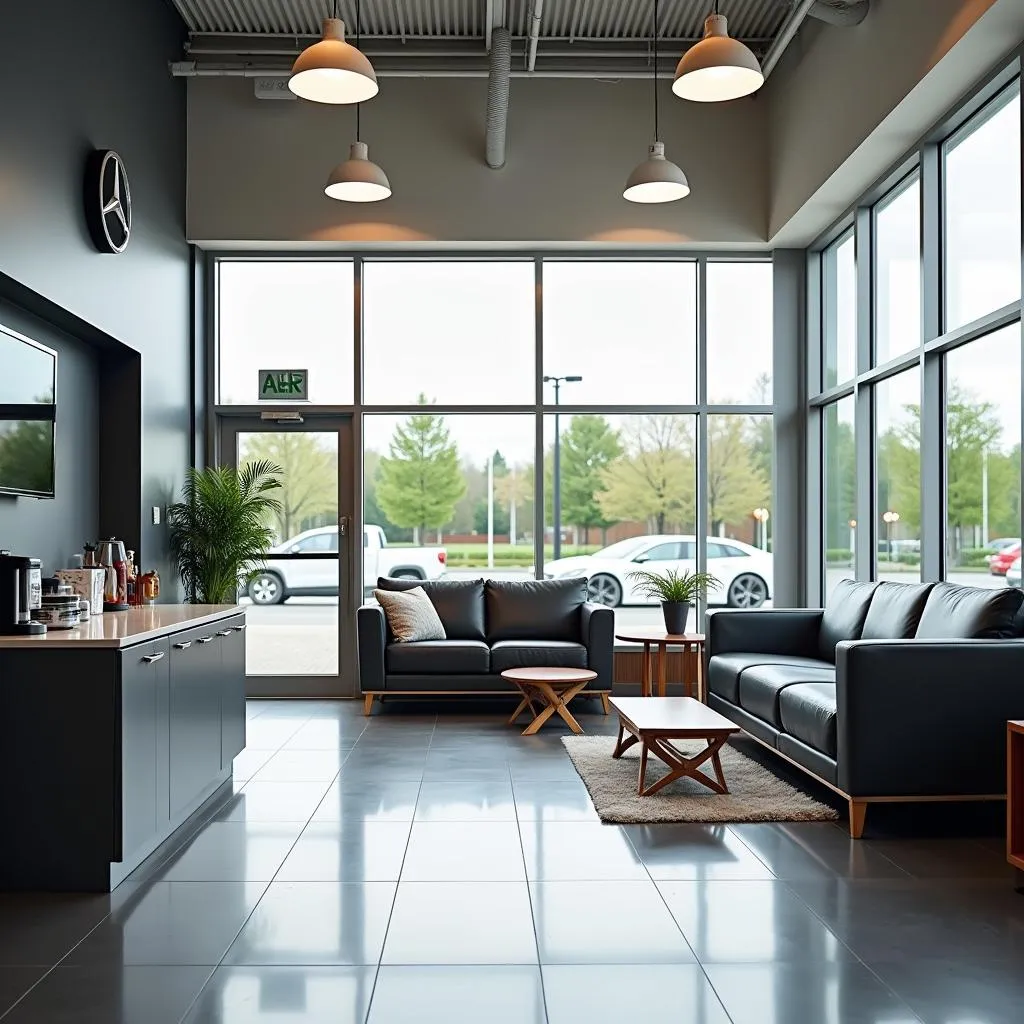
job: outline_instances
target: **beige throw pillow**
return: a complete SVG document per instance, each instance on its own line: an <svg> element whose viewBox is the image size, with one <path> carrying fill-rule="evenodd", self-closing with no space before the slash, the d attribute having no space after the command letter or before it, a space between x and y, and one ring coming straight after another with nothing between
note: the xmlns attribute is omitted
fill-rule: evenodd
<svg viewBox="0 0 1024 1024"><path fill-rule="evenodd" d="M416 587L407 591L396 591L374 590L374 596L383 609L389 628L399 643L433 640L445 640L446 635L443 625L430 599L422 587Z"/></svg>

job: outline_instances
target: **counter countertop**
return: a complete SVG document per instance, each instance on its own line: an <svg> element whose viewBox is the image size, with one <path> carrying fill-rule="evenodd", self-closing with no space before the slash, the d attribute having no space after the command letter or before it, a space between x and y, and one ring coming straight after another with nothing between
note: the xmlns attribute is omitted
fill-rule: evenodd
<svg viewBox="0 0 1024 1024"><path fill-rule="evenodd" d="M154 639L162 635L213 622L245 610L236 605L157 604L121 612L109 612L92 617L78 628L69 630L48 629L46 634L39 636L0 636L0 649L43 647L49 649L67 647L121 648Z"/></svg>

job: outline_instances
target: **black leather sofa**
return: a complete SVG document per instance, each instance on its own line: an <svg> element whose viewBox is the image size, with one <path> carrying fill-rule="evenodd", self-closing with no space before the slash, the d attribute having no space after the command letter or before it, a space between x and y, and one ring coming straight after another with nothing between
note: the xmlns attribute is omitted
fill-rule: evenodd
<svg viewBox="0 0 1024 1024"><path fill-rule="evenodd" d="M709 615L707 629L708 703L762 743L823 782L849 801L851 836L861 837L867 804L875 802L1000 799L1006 795L1006 720L1024 717L1024 593L1013 588L989 590L952 584L842 583L835 588L824 609L717 611Z"/></svg>
<svg viewBox="0 0 1024 1024"><path fill-rule="evenodd" d="M587 668L598 674L581 695L599 696L607 714L607 696L611 692L614 638L614 614L610 608L588 602L585 578L547 581L445 580L426 582L379 578L378 589L407 590L421 585L434 605L446 633L446 640L398 643L390 632L382 609L374 603L361 606L357 613L357 639L360 680L366 714L371 714L374 698L394 695L518 693L499 674L506 669L531 666Z"/></svg>

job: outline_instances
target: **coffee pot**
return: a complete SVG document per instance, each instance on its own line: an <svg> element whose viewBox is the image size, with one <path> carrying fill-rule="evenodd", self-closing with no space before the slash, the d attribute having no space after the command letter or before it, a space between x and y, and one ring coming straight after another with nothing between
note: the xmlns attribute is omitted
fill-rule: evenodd
<svg viewBox="0 0 1024 1024"><path fill-rule="evenodd" d="M0 635L38 635L46 633L46 625L32 620L32 612L41 606L41 563L39 559L13 555L5 551L0 553Z"/></svg>
<svg viewBox="0 0 1024 1024"><path fill-rule="evenodd" d="M120 611L129 609L127 597L127 562L124 544L118 539L113 537L99 542L99 563L106 571L104 590L104 611Z"/></svg>

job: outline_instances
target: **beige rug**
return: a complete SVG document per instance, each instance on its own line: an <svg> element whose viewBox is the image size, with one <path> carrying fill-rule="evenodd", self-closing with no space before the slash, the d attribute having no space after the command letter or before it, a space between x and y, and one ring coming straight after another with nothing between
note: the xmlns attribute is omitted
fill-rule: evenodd
<svg viewBox="0 0 1024 1024"><path fill-rule="evenodd" d="M690 779L680 779L653 795L641 798L636 793L640 747L634 744L619 760L611 757L616 742L614 736L568 736L561 740L586 786L602 822L634 824L684 822L828 821L837 819L837 812L782 779L729 744L722 748L721 759L729 795L717 794ZM650 755L647 768L647 785L666 775L667 767L658 759ZM679 742L675 744L684 754L695 754L705 746L700 742ZM701 766L711 771L710 764Z"/></svg>

